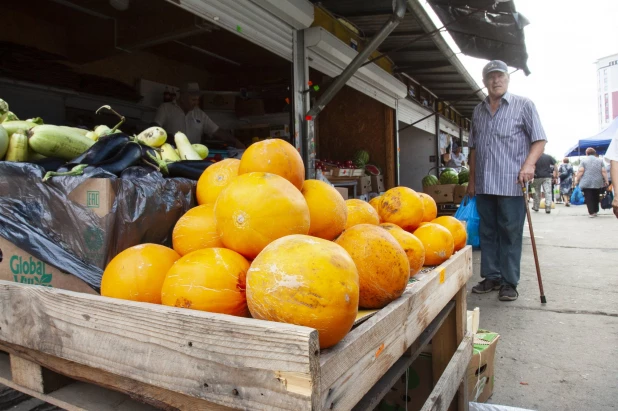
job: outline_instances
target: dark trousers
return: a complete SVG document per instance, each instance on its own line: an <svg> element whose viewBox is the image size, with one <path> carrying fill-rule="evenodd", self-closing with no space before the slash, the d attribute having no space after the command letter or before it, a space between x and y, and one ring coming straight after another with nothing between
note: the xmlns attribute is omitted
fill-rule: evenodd
<svg viewBox="0 0 618 411"><path fill-rule="evenodd" d="M601 190L597 188L584 188L582 190L584 194L585 201L589 214L591 215L599 212L599 202L600 202L599 198Z"/></svg>
<svg viewBox="0 0 618 411"><path fill-rule="evenodd" d="M524 196L477 195L477 208L480 219L480 225L479 229L481 253L481 277L499 282L503 285L508 284L517 287L520 277L520 266L522 249L523 229L526 213Z"/></svg>

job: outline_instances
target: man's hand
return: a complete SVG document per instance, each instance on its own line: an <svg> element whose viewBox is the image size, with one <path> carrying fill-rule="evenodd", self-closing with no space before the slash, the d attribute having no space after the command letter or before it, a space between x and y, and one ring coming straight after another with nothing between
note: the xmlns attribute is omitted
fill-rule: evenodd
<svg viewBox="0 0 618 411"><path fill-rule="evenodd" d="M518 175L518 183L522 186L531 181L534 179L535 165L524 163L522 166L520 171Z"/></svg>
<svg viewBox="0 0 618 411"><path fill-rule="evenodd" d="M466 194L471 198L475 196L475 184L474 180L470 179L468 183Z"/></svg>
<svg viewBox="0 0 618 411"><path fill-rule="evenodd" d="M614 197L614 199L612 203L613 211L617 219L618 217L618 197Z"/></svg>

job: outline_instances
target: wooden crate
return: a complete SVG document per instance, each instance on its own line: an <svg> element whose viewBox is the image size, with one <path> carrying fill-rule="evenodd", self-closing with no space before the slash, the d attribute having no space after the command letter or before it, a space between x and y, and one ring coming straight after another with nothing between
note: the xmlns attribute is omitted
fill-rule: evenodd
<svg viewBox="0 0 618 411"><path fill-rule="evenodd" d="M0 281L0 349L11 356L11 373L0 373L0 382L67 409L99 409L82 404L72 406L64 399L61 406L54 394L85 382L129 394L133 398L163 409L201 410L230 408L308 410L326 409L347 410L355 406L365 395L409 349L447 305L456 297L463 306L457 309L457 329L465 330L465 285L472 273L472 251L469 246L429 273L416 275L420 280L411 283L402 297L362 321L335 348L319 351L317 331L304 327L114 299L42 287ZM458 331L457 339L448 344L448 356L435 356L440 362L438 369L447 370L450 359L464 335ZM445 391L447 405L457 389L450 384ZM444 371L450 382L455 377Z"/></svg>

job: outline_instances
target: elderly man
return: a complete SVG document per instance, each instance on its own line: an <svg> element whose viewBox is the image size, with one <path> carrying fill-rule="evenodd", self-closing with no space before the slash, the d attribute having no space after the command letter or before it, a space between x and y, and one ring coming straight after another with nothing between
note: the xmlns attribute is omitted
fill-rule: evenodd
<svg viewBox="0 0 618 411"><path fill-rule="evenodd" d="M178 101L163 103L157 110L154 120L154 124L159 126L166 130L168 135L168 139L172 139L176 132L183 132L188 138L191 143L199 143L203 142L205 136L209 136L215 139L221 140L237 148L244 148L243 144L233 136L219 128L199 107L199 98L202 93L197 83L188 83L180 87L180 93Z"/></svg>
<svg viewBox="0 0 618 411"><path fill-rule="evenodd" d="M611 182L613 189L614 199L612 204L613 212L618 219L618 134L616 134L612 140L605 154L605 158L610 160L610 167Z"/></svg>
<svg viewBox="0 0 618 411"><path fill-rule="evenodd" d="M499 301L515 301L518 297L517 287L520 277L523 227L527 205L524 200L522 188L533 179L537 161L543 152L547 140L534 104L529 99L509 93L508 88L510 79L507 66L503 61L495 60L488 63L483 70L483 80L488 92L488 97L476 107L473 113L469 144L470 151L468 195L477 197L477 207L480 218L481 275L484 280L472 288L473 293L486 293L499 289Z"/></svg>

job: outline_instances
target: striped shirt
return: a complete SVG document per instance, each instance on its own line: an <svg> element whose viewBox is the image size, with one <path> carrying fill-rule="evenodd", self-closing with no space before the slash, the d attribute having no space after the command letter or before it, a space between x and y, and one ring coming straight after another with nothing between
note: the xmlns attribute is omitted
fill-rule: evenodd
<svg viewBox="0 0 618 411"><path fill-rule="evenodd" d="M587 157L581 160L580 167L584 169L583 175L581 177L579 181L579 186L581 189L590 188L595 189L604 187L604 179L602 173L604 167L603 160L592 155L588 155Z"/></svg>
<svg viewBox="0 0 618 411"><path fill-rule="evenodd" d="M475 186L476 194L483 194L507 196L519 196L523 195L521 186L517 182L519 172L529 153L531 144L534 142L547 139L533 102L527 98L515 95L507 92L502 98L496 113L492 115L488 97L474 109L468 147L475 149Z"/></svg>

